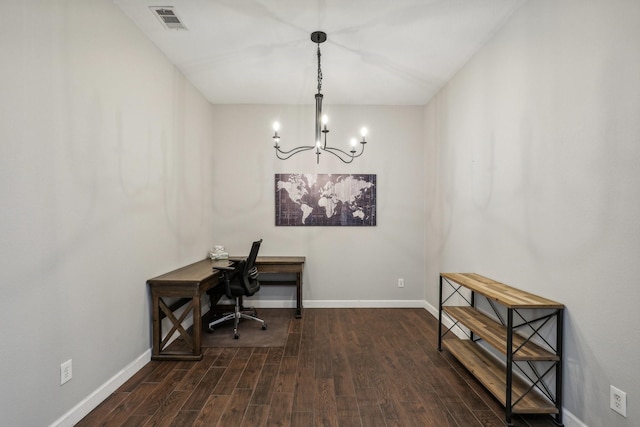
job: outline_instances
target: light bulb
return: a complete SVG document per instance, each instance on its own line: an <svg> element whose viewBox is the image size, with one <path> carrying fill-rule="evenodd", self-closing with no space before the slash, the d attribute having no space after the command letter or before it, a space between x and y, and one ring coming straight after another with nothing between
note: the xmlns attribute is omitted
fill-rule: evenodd
<svg viewBox="0 0 640 427"><path fill-rule="evenodd" d="M351 146L355 148L356 144L357 146L357 142L356 138L351 138L350 142Z"/></svg>
<svg viewBox="0 0 640 427"><path fill-rule="evenodd" d="M275 132L278 132L280 128L280 123L276 121L276 122L273 123L273 128Z"/></svg>
<svg viewBox="0 0 640 427"><path fill-rule="evenodd" d="M328 117L327 115L323 115L322 118L322 124L325 125L328 123Z"/></svg>
<svg viewBox="0 0 640 427"><path fill-rule="evenodd" d="M366 127L362 127L360 132L362 137L365 137L367 135L368 131Z"/></svg>

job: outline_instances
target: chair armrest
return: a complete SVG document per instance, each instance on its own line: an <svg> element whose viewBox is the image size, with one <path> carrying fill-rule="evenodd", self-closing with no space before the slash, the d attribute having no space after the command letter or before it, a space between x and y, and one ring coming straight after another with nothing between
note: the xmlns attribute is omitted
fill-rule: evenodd
<svg viewBox="0 0 640 427"><path fill-rule="evenodd" d="M212 265L212 269L216 270L227 271L233 271L237 269L237 263L233 261L223 260L216 260Z"/></svg>

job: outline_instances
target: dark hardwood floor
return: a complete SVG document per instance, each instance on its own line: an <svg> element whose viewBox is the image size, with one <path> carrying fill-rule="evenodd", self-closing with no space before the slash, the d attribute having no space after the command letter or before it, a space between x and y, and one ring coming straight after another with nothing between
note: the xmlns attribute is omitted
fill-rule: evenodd
<svg viewBox="0 0 640 427"><path fill-rule="evenodd" d="M206 348L200 362L150 362L76 426L292 426L408 426L433 427L503 426L504 410L462 366L446 352L437 351L437 322L425 309L304 309L303 319L293 319L293 310L283 310L292 318L285 347L264 348ZM527 416L513 418L515 426L555 426L549 416Z"/></svg>

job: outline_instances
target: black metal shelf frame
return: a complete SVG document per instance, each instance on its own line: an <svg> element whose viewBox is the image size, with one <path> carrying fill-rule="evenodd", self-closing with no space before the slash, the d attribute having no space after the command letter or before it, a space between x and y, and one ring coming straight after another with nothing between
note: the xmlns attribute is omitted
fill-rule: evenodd
<svg viewBox="0 0 640 427"><path fill-rule="evenodd" d="M536 389L544 395L557 409L554 419L555 424L562 427L562 389L563 331L564 309L548 309L551 313L528 320L522 315L518 309L506 307L506 320L496 306L495 302L488 298L484 297L492 309L499 323L506 328L507 336L505 370L506 378L505 403L505 421L508 426L513 426L512 419L514 406L530 392ZM465 296L460 290L466 287L457 283L452 283L446 278L440 276L439 287L438 350L442 351L442 338L456 326L473 342L481 341L482 337L475 337L472 330L468 333L457 324L462 323L441 309L456 293L470 306L476 308L476 292L470 289L470 297ZM534 360L514 361L514 355L536 336L545 345L547 350L556 355L559 359L546 361ZM514 367L524 376L531 385L526 392L514 400L512 394L512 390ZM540 332L544 326L555 320L556 329L556 342L554 346ZM529 335L519 334L525 341L513 350L513 332L527 328L531 330ZM548 385L543 380L555 372L555 390L550 390ZM443 312L453 324L443 332L442 316ZM448 284L452 291L443 301L443 280ZM539 368L544 363L548 363L547 369L541 372ZM519 363L525 364L530 368L528 373ZM518 317L520 323L514 324L514 315ZM530 308L520 308L525 311Z"/></svg>

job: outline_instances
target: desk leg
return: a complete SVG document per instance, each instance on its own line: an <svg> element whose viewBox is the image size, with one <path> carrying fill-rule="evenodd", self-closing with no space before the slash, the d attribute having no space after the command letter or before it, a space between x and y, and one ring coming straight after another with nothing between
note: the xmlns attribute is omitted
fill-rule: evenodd
<svg viewBox="0 0 640 427"><path fill-rule="evenodd" d="M202 360L201 345L201 321L200 296L193 297L188 303L180 316L176 317L174 313L170 307L166 305L160 296L153 296L153 345L152 360ZM186 352L183 350L167 350L167 346L177 331L190 351ZM162 335L162 325L160 315L161 310L172 323L172 327L163 340ZM189 334L182 324L190 313L193 315L193 336Z"/></svg>
<svg viewBox="0 0 640 427"><path fill-rule="evenodd" d="M198 296L193 298L193 349L192 353L194 357L202 358L201 349L201 336L202 330L201 307L200 296Z"/></svg>
<svg viewBox="0 0 640 427"><path fill-rule="evenodd" d="M297 298L296 305L297 303L296 309L296 313L295 317L297 318L301 318L302 316L302 274L303 273L300 272L296 273L296 292Z"/></svg>
<svg viewBox="0 0 640 427"><path fill-rule="evenodd" d="M152 315L153 331L152 342L153 340L152 356L156 356L160 354L161 330L160 310L159 303L159 297L156 295L152 295L152 308L153 312Z"/></svg>

